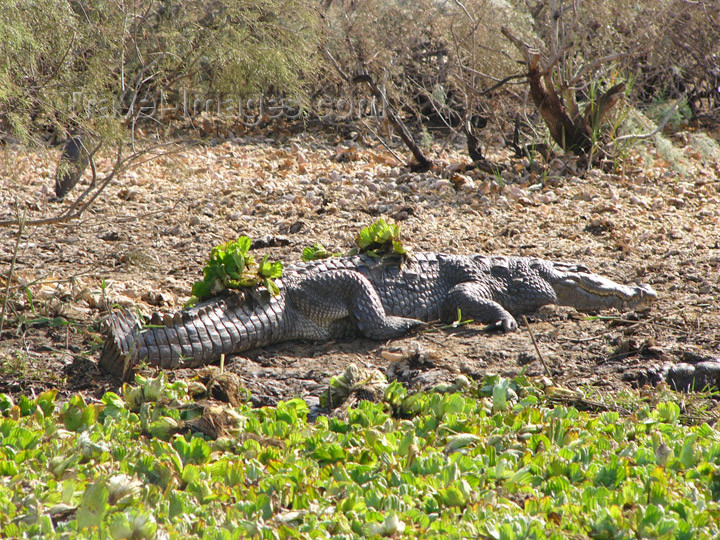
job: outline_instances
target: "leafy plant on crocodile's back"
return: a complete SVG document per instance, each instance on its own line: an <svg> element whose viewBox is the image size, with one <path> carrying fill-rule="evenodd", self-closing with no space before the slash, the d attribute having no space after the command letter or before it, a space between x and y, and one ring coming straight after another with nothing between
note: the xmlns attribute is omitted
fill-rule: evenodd
<svg viewBox="0 0 720 540"><path fill-rule="evenodd" d="M191 297L184 307L190 307L227 289L253 288L262 285L274 295L279 294L279 289L273 280L282 276L282 262L268 262L267 254L259 264L249 252L252 242L248 236L241 236L236 240L212 247L208 261L203 271L205 277L193 284ZM348 254L365 253L373 257L392 255L406 256L408 252L400 240L400 227L395 224L388 224L382 218L360 231L355 240L356 247ZM303 262L341 255L338 253L330 253L322 244L316 243L311 247L305 247L302 256Z"/></svg>
<svg viewBox="0 0 720 540"><path fill-rule="evenodd" d="M360 253L365 253L373 257L378 257L388 255L400 255L404 256L409 253L400 240L400 227L396 224L388 224L382 218L369 226L362 229L355 238L356 247L349 251L347 255L354 255ZM306 262L342 255L341 253L330 253L321 243L316 243L303 249L302 260Z"/></svg>
<svg viewBox="0 0 720 540"><path fill-rule="evenodd" d="M190 307L200 301L218 294L227 289L253 288L262 285L274 295L279 294L279 289L273 280L282 276L282 262L268 262L268 255L258 264L253 256L248 253L252 243L250 238L246 236L240 236L237 240L225 243L212 248L208 262L203 270L204 278L194 283L190 300L186 303L186 307Z"/></svg>
<svg viewBox="0 0 720 540"><path fill-rule="evenodd" d="M356 238L355 242L359 253L365 253L373 257L377 257L390 254L407 255L407 250L402 244L400 240L400 227L396 224L388 224L381 218L369 226L362 229Z"/></svg>
<svg viewBox="0 0 720 540"><path fill-rule="evenodd" d="M323 259L333 257L338 257L342 255L342 253L337 253L328 251L323 244L319 243L314 243L313 246L309 246L304 248L302 254L302 260L305 262Z"/></svg>

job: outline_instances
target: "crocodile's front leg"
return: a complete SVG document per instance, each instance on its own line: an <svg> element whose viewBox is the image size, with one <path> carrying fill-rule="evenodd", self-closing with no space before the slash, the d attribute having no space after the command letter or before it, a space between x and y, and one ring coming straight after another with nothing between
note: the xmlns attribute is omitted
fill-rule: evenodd
<svg viewBox="0 0 720 540"><path fill-rule="evenodd" d="M504 332L511 332L517 330L517 322L511 313L498 303L488 298L486 287L476 282L463 282L455 286L449 291L441 309L441 319L448 324L458 319L458 309L463 319L470 319L488 325L486 330L500 330Z"/></svg>
<svg viewBox="0 0 720 540"><path fill-rule="evenodd" d="M369 280L360 273L345 269L338 269L309 275L288 288L288 298L299 313L309 320L307 326L311 334L316 326L330 328L346 320L363 335L371 339L384 340L400 337L412 330L425 325L421 320L387 315L377 292ZM304 337L302 323L299 323L299 337Z"/></svg>

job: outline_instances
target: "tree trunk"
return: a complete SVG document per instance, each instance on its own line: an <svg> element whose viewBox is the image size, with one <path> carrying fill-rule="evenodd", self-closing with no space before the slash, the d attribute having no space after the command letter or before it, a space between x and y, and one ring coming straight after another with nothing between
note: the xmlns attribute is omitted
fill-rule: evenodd
<svg viewBox="0 0 720 540"><path fill-rule="evenodd" d="M528 69L527 78L533 102L544 120L554 141L565 151L571 151L579 155L590 155L593 150L594 134L606 113L616 104L625 88L625 82L615 85L597 99L586 106L582 114L579 110L572 89L567 89L564 100L557 92L552 79L553 64L540 69L541 55L512 34L508 29L503 27L501 31L523 54Z"/></svg>
<svg viewBox="0 0 720 540"><path fill-rule="evenodd" d="M56 171L56 179L55 188L56 196L60 199L64 198L75 186L88 166L90 155L84 144L84 137L81 135L71 135L67 141L63 149Z"/></svg>

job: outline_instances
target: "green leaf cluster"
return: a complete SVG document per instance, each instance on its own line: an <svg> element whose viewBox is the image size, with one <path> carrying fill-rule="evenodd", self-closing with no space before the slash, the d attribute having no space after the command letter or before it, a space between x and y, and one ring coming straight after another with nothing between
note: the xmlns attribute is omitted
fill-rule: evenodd
<svg viewBox="0 0 720 540"><path fill-rule="evenodd" d="M262 285L274 295L279 294L279 289L273 280L282 277L282 262L269 262L267 254L259 264L249 252L252 242L248 236L241 236L236 240L212 247L208 261L203 271L204 276L202 280L195 282L192 288L192 296L184 307L191 307L201 301L216 295L227 289L253 288ZM356 238L357 247L352 253L366 253L373 257L388 255L408 256L408 252L400 240L400 230L398 224L388 224L382 218L369 226L362 229ZM330 253L321 243L316 243L312 246L304 248L301 259L306 262L341 255L337 253Z"/></svg>
<svg viewBox="0 0 720 540"><path fill-rule="evenodd" d="M400 227L396 224L388 224L381 218L369 226L362 229L357 236L355 240L358 253L365 253L373 257L377 257L390 254L407 255L407 250L400 240Z"/></svg>
<svg viewBox="0 0 720 540"><path fill-rule="evenodd" d="M479 538L713 538L720 535L720 434L707 424L684 426L673 401L651 405L637 399L632 416L614 412L590 413L552 403L526 379L488 378L477 385L464 385L465 393L410 393L395 381L386 387L382 402L361 401L342 418L320 417L309 423L307 405L299 398L257 410L244 405L232 409L235 425L233 435L213 440L181 428L196 411L184 380L170 383L163 377L138 378L119 395L108 392L99 403L88 403L78 395L58 406L55 391L15 400L0 393L0 537L72 537L305 538L380 536ZM181 427L153 430L158 423Z"/></svg>
<svg viewBox="0 0 720 540"><path fill-rule="evenodd" d="M356 237L355 242L356 246L347 255L354 255L360 253L365 253L373 257L378 257L386 255L396 255L405 256L409 253L400 240L400 227L396 224L388 224L382 218L361 230ZM322 244L316 243L312 246L304 247L302 254L302 260L306 262L325 258L342 256L342 254L329 252Z"/></svg>
<svg viewBox="0 0 720 540"><path fill-rule="evenodd" d="M302 260L305 262L323 259L333 257L337 257L342 255L341 253L337 253L329 252L325 246L320 243L314 243L313 246L308 246L303 249L302 256Z"/></svg>
<svg viewBox="0 0 720 540"><path fill-rule="evenodd" d="M185 307L192 306L198 302L218 294L227 289L253 288L262 285L274 295L279 294L279 289L273 280L282 277L282 262L269 262L267 254L258 265L253 256L248 254L251 244L250 238L246 236L241 236L235 241L231 241L212 248L208 262L203 270L204 276L203 280L195 282L192 288L192 297Z"/></svg>

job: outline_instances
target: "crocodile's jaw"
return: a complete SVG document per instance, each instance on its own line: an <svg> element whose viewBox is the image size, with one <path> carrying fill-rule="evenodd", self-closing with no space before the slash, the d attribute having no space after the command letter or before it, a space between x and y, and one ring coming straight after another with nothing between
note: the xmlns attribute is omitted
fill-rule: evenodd
<svg viewBox="0 0 720 540"><path fill-rule="evenodd" d="M657 300L658 296L653 288L645 284L630 286L623 285L598 275L585 271L585 267L575 267L579 270L570 269L565 265L557 264L555 269L560 271L551 282L553 288L557 295L559 305L571 306L580 311L594 311L608 308L625 309L642 309L648 307Z"/></svg>

